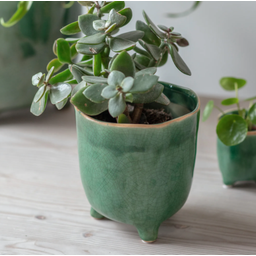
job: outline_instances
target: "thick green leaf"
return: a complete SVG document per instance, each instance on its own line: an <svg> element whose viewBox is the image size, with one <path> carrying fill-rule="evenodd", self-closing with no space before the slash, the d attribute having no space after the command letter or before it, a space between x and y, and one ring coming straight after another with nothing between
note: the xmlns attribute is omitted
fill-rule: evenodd
<svg viewBox="0 0 256 256"><path fill-rule="evenodd" d="M147 74L143 74L135 77L134 84L131 90L129 91L132 93L144 93L148 91L153 88L153 86L157 84L158 80L159 77L154 75Z"/></svg>
<svg viewBox="0 0 256 256"><path fill-rule="evenodd" d="M128 102L133 103L133 95L130 93L126 93L125 96L125 101Z"/></svg>
<svg viewBox="0 0 256 256"><path fill-rule="evenodd" d="M140 103L142 104L147 103L151 103L158 99L162 92L163 92L164 88L165 87L161 84L157 83L149 92L137 94L133 94L133 103Z"/></svg>
<svg viewBox="0 0 256 256"><path fill-rule="evenodd" d="M163 105L167 105L166 106L170 104L170 101L167 96L163 93L159 94L161 95L154 101L156 102Z"/></svg>
<svg viewBox="0 0 256 256"><path fill-rule="evenodd" d="M33 100L30 110L30 112L36 116L40 116L44 111L46 107L48 99L49 92L49 88L47 86L45 93L44 93L42 98L37 102L33 102L35 101Z"/></svg>
<svg viewBox="0 0 256 256"><path fill-rule="evenodd" d="M169 52L176 67L183 73L190 76L191 75L191 71L190 70L186 64L180 56L177 51L175 47L174 46L169 44L168 46L170 51L171 52Z"/></svg>
<svg viewBox="0 0 256 256"><path fill-rule="evenodd" d="M67 25L61 29L60 30L61 33L65 35L71 35L76 34L82 31L80 30L79 26L78 21L71 23Z"/></svg>
<svg viewBox="0 0 256 256"><path fill-rule="evenodd" d="M124 51L120 53L120 54L115 57L110 67L110 71L117 70L121 72L126 76L129 76L134 77L135 75L135 71L136 71L133 59L131 57L126 51Z"/></svg>
<svg viewBox="0 0 256 256"><path fill-rule="evenodd" d="M81 89L86 87L86 83L83 81L79 83L73 88L71 95L72 98L73 96L74 95L80 90L81 90Z"/></svg>
<svg viewBox="0 0 256 256"><path fill-rule="evenodd" d="M124 24L122 25L124 26L126 25L131 21L132 17L132 10L129 8L125 8L119 11L118 12L118 13L126 17L126 20Z"/></svg>
<svg viewBox="0 0 256 256"><path fill-rule="evenodd" d="M145 43L144 41L140 39L139 42L142 47L147 50L150 54L155 60L159 60L160 56L161 56L161 52L160 48L154 45Z"/></svg>
<svg viewBox="0 0 256 256"><path fill-rule="evenodd" d="M78 19L79 26L82 32L87 36L89 36L98 33L98 31L93 28L93 21L98 20L99 20L98 16L94 14L84 14L79 16Z"/></svg>
<svg viewBox="0 0 256 256"><path fill-rule="evenodd" d="M152 21L148 16L145 11L143 11L143 15L146 22L153 32L155 32L155 34L159 37L163 39L166 37L165 33L161 32L158 28Z"/></svg>
<svg viewBox="0 0 256 256"><path fill-rule="evenodd" d="M136 45L133 50L137 53L139 53L141 55L145 56L149 58L151 58L151 55L146 51L137 47Z"/></svg>
<svg viewBox="0 0 256 256"><path fill-rule="evenodd" d="M32 77L32 85L37 86L38 86L40 82L42 77L43 77L43 73L41 72L38 73L33 76Z"/></svg>
<svg viewBox="0 0 256 256"><path fill-rule="evenodd" d="M59 83L59 84L52 86L51 85L50 95L50 99L52 104L55 104L60 102L67 98L71 93L72 89L71 85L67 83Z"/></svg>
<svg viewBox="0 0 256 256"><path fill-rule="evenodd" d="M117 95L118 91L116 90L116 86L110 85L106 87L102 90L101 96L102 95L105 99L109 99L115 97Z"/></svg>
<svg viewBox="0 0 256 256"><path fill-rule="evenodd" d="M153 44L157 46L159 46L161 42L161 41L151 30L145 23L141 21L137 21L136 24L136 30L139 30L144 32L144 36L143 36L142 40L149 44Z"/></svg>
<svg viewBox="0 0 256 256"><path fill-rule="evenodd" d="M57 50L56 48L58 58L61 63L65 63L69 64L72 63L71 58L71 52L69 44L65 39L59 38L56 43L57 45Z"/></svg>
<svg viewBox="0 0 256 256"><path fill-rule="evenodd" d="M126 108L126 104L122 94L120 93L114 97L109 100L108 107L110 115L115 118L116 117L123 113Z"/></svg>
<svg viewBox="0 0 256 256"><path fill-rule="evenodd" d="M108 22L109 20L110 22L110 24L115 24L113 23L117 24L118 28L119 27L123 26L126 21L126 17L121 15L121 14L117 12L113 9L109 12Z"/></svg>
<svg viewBox="0 0 256 256"><path fill-rule="evenodd" d="M45 79L46 82L48 83L53 75L54 73L54 67L52 67L49 71Z"/></svg>
<svg viewBox="0 0 256 256"><path fill-rule="evenodd" d="M168 59L168 51L164 51L166 52L162 55L161 53L161 59L158 65L158 67L162 67L161 66L165 65Z"/></svg>
<svg viewBox="0 0 256 256"><path fill-rule="evenodd" d="M159 28L165 32L170 32L170 29L167 27L163 25L158 25L158 29Z"/></svg>
<svg viewBox="0 0 256 256"><path fill-rule="evenodd" d="M89 36L84 37L79 40L78 43L82 44L95 45L103 43L105 40L106 34L102 33L99 33Z"/></svg>
<svg viewBox="0 0 256 256"><path fill-rule="evenodd" d="M124 114L120 114L122 115L119 115L117 119L117 123L131 123L131 120Z"/></svg>
<svg viewBox="0 0 256 256"><path fill-rule="evenodd" d="M132 31L121 34L116 37L119 38L132 41L135 42L139 41L138 40L143 38L144 34L144 32L143 31L135 30L137 31Z"/></svg>
<svg viewBox="0 0 256 256"><path fill-rule="evenodd" d="M125 77L125 76L122 72L118 71L113 71L109 74L108 79L108 84L112 86L119 86Z"/></svg>
<svg viewBox="0 0 256 256"><path fill-rule="evenodd" d="M120 52L124 50L128 51L133 49L135 47L136 43L132 41L120 38L119 38L115 37L117 38L112 38L109 40L110 44L109 45L111 50L115 52Z"/></svg>
<svg viewBox="0 0 256 256"><path fill-rule="evenodd" d="M105 101L106 99L102 96L101 95L103 89L109 85L106 84L92 84L85 89L83 93L85 96L87 98L93 102L97 103L101 103Z"/></svg>
<svg viewBox="0 0 256 256"><path fill-rule="evenodd" d="M83 81L87 82L88 83L107 83L107 78L102 77L88 76L82 76Z"/></svg>
<svg viewBox="0 0 256 256"><path fill-rule="evenodd" d="M46 89L46 85L45 85L41 87L40 87L35 95L33 100L35 103L39 101L43 96L44 93Z"/></svg>
<svg viewBox="0 0 256 256"><path fill-rule="evenodd" d="M138 72L137 71L135 76L137 76L135 77L142 75L148 74L152 74L152 75L156 73L157 72L157 68L155 67L149 67L151 68L147 68L142 70Z"/></svg>
<svg viewBox="0 0 256 256"><path fill-rule="evenodd" d="M71 55L71 59L75 59L75 58L78 54L77 50L76 49L76 43L75 43L71 45L70 49Z"/></svg>
<svg viewBox="0 0 256 256"><path fill-rule="evenodd" d="M71 99L71 103L75 106L82 112L91 116L94 116L99 114L107 110L108 108L108 102L107 100L102 103L95 103L86 98L83 93L84 89L85 88L81 88Z"/></svg>
<svg viewBox="0 0 256 256"><path fill-rule="evenodd" d="M72 78L73 76L69 69L67 69L63 71L52 77L49 82L50 84L54 84L58 83L63 82Z"/></svg>
<svg viewBox="0 0 256 256"><path fill-rule="evenodd" d="M77 43L76 48L78 52L79 53L87 55L95 55L101 53L106 45L105 42L97 45L90 45Z"/></svg>
<svg viewBox="0 0 256 256"><path fill-rule="evenodd" d="M256 125L256 103L254 103L250 108L248 112L248 117L252 123Z"/></svg>
<svg viewBox="0 0 256 256"><path fill-rule="evenodd" d="M93 70L94 76L99 76L101 72L101 63L102 65L101 60L101 55L99 54L95 55L93 57Z"/></svg>
<svg viewBox="0 0 256 256"><path fill-rule="evenodd" d="M223 105L231 105L239 103L239 99L237 98L229 98L224 100L220 103Z"/></svg>
<svg viewBox="0 0 256 256"><path fill-rule="evenodd" d="M246 138L248 130L246 121L240 116L236 115L224 115L219 121L216 130L218 137L226 146L233 146L238 144L242 142Z"/></svg>
<svg viewBox="0 0 256 256"><path fill-rule="evenodd" d="M93 28L98 31L104 31L105 29L105 25L106 21L104 20L96 20L94 21L93 22Z"/></svg>
<svg viewBox="0 0 256 256"><path fill-rule="evenodd" d="M80 38L65 38L66 41L70 43L74 43L78 41Z"/></svg>
<svg viewBox="0 0 256 256"><path fill-rule="evenodd" d="M129 92L132 88L134 84L134 78L132 77L125 77L127 78L123 79L122 84L121 82L122 91L125 92Z"/></svg>
<svg viewBox="0 0 256 256"><path fill-rule="evenodd" d="M142 69L142 70L148 67L151 61L151 59L147 57L142 55L136 54L136 57L134 59L136 66L138 63L140 68L138 69Z"/></svg>
<svg viewBox="0 0 256 256"><path fill-rule="evenodd" d="M26 13L27 13L31 6L33 2L34 1L20 1L18 4L16 12L13 15L7 22L4 22L4 20L2 17L0 20L1 25L5 27L10 27L14 25L20 20L21 20Z"/></svg>
<svg viewBox="0 0 256 256"><path fill-rule="evenodd" d="M181 38L181 39L176 40L176 43L181 47L185 47L189 45L189 43L185 38Z"/></svg>
<svg viewBox="0 0 256 256"><path fill-rule="evenodd" d="M100 11L103 13L109 13L113 8L115 11L119 11L125 7L125 2L123 1L112 1L114 2L110 2L101 8Z"/></svg>
<svg viewBox="0 0 256 256"><path fill-rule="evenodd" d="M223 89L230 91L236 90L235 89L235 84L237 84L238 88L239 89L243 87L246 83L246 80L232 77L222 77L220 81L220 85L221 85Z"/></svg>
<svg viewBox="0 0 256 256"><path fill-rule="evenodd" d="M47 67L47 71L49 71L53 66L54 68L54 72L56 72L60 70L63 66L65 64L63 64L56 58L54 59L53 59L48 63Z"/></svg>
<svg viewBox="0 0 256 256"><path fill-rule="evenodd" d="M80 66L91 67L92 67L93 63L93 58L90 59L76 63L76 65Z"/></svg>
<svg viewBox="0 0 256 256"><path fill-rule="evenodd" d="M107 34L111 33L112 32L117 28L117 24L115 23L111 25L110 25L106 31L104 32Z"/></svg>
<svg viewBox="0 0 256 256"><path fill-rule="evenodd" d="M61 110L63 108L65 108L63 107L67 104L69 96L68 98L67 96L67 98L60 102L55 104L56 108L59 110Z"/></svg>
<svg viewBox="0 0 256 256"><path fill-rule="evenodd" d="M86 75L93 75L92 71L90 74L87 70L86 70L75 65L71 65L73 66L70 66L70 70L77 82L80 83L82 81L82 77Z"/></svg>
<svg viewBox="0 0 256 256"><path fill-rule="evenodd" d="M213 100L210 100L206 105L204 110L203 112L203 116L202 121L206 121L209 117L214 107L214 103Z"/></svg>
<svg viewBox="0 0 256 256"><path fill-rule="evenodd" d="M76 80L77 79L69 79L71 80L67 80L64 82L71 84L71 85L74 84L78 84Z"/></svg>

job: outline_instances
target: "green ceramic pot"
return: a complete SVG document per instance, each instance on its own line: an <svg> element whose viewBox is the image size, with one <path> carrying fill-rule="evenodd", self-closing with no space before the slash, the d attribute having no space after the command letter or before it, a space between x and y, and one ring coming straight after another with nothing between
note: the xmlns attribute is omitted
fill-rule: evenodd
<svg viewBox="0 0 256 256"><path fill-rule="evenodd" d="M217 141L217 153L218 157L219 167L221 171L224 185L229 186L235 185L234 184L239 181L256 181L256 131L250 131L247 135L246 139L241 143L235 146L227 146L222 143L218 138Z"/></svg>
<svg viewBox="0 0 256 256"><path fill-rule="evenodd" d="M29 107L37 89L31 85L31 77L36 73L45 71L47 63L54 57L52 47L54 40L61 36L59 30L65 25L76 20L80 10L80 6L76 3L69 9L64 9L61 2L53 2L42 1L38 2L34 2L31 8L21 21L12 27L8 28L0 26L0 112L6 110L25 107ZM0 17L4 17L5 21L9 19L16 10L18 2L4 1L0 3Z"/></svg>
<svg viewBox="0 0 256 256"><path fill-rule="evenodd" d="M106 217L113 220L133 225L136 227L142 240L149 242L156 240L160 224L178 211L184 204L188 196L191 186L196 155L199 114L199 99L193 91L163 82L165 87L164 93L171 100L172 104L168 111L172 113L174 119L165 123L153 125L131 124L117 124L98 121L82 113L76 109L76 116L78 139L78 147L82 182L88 199L92 207L91 215L96 218Z"/></svg>

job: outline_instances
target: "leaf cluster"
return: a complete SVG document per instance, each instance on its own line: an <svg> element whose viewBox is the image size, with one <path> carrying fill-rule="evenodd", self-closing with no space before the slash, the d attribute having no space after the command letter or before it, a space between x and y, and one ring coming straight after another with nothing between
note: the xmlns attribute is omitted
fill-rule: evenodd
<svg viewBox="0 0 256 256"><path fill-rule="evenodd" d="M245 99L245 101L250 101L248 109L240 109L240 101L238 95L238 90L246 85L246 80L232 77L224 77L220 79L220 84L223 89L229 91L235 91L235 97L225 99L220 103L225 106L234 105L234 103L237 107L237 110L233 111L230 111L226 113L221 109L219 107L215 106L213 100L210 100L207 104L203 112L203 121L206 121L209 117L214 107L218 109L222 114L222 115L219 119L216 129L217 136L225 145L229 146L233 146L239 144L244 141L247 135L247 132L253 130L256 123L256 104L252 101L256 100L256 96L251 98Z"/></svg>
<svg viewBox="0 0 256 256"><path fill-rule="evenodd" d="M39 87L38 94L42 97L36 96L32 104L31 112L37 116L44 111L49 93L51 102L56 105L58 109L62 108L71 96L71 103L84 113L93 116L108 110L111 116L117 119L136 123L138 119L133 119L133 113L140 104L156 102L166 105L170 103L168 99L163 93L164 87L158 81L159 77L155 75L158 66L164 65L167 61L169 55L178 69L185 74L191 75L190 70L180 56L178 47L188 46L188 41L178 33L174 32L174 28L161 25L156 26L144 11L143 15L146 23L137 20L136 30L124 33L119 33L120 29L131 21L133 11L129 8L125 8L124 1L100 2L83 1L78 3L87 7L88 13L79 16L78 20L62 28L61 33L69 37L65 39L59 38L54 42L53 51L56 57L47 64L48 80L44 80L42 72L32 77L32 82ZM82 37L77 37L77 33L82 33ZM72 89L71 84L78 84ZM129 104L133 108L128 108Z"/></svg>

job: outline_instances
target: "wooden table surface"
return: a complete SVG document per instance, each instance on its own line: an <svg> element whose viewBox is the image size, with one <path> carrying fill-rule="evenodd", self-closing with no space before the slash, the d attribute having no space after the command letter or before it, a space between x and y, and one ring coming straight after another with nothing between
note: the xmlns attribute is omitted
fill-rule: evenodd
<svg viewBox="0 0 256 256"><path fill-rule="evenodd" d="M216 150L216 136L215 132L217 109L208 122L200 123L197 158L193 183L189 197L183 208L160 226L158 240L153 244L144 244L140 240L135 227L128 225L108 220L96 220L90 217L90 207L83 190L79 172L77 145L74 112L72 107L59 112L50 107L40 118L32 116L26 109L0 115L0 254L152 254L256 254L256 188L255 184L243 185L230 189L222 189L222 181L217 161ZM203 107L208 99L201 96L201 106Z"/></svg>

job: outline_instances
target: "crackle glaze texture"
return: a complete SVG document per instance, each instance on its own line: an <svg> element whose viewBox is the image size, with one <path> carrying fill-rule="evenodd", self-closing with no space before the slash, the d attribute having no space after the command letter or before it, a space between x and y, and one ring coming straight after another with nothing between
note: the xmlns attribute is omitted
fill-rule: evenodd
<svg viewBox="0 0 256 256"><path fill-rule="evenodd" d="M169 84L163 83L165 87L164 93L172 100L172 107L170 111L176 118L165 123L153 125L115 124L98 121L83 114L76 109L76 113L80 167L82 182L88 199L92 207L91 215L96 218L106 217L113 220L133 225L137 228L140 238L145 241L153 241L157 238L158 228L163 221L169 218L181 208L187 199L191 186L196 154L197 137L199 114L199 102L197 96L190 90ZM177 117L178 113L183 113L182 117Z"/></svg>
<svg viewBox="0 0 256 256"><path fill-rule="evenodd" d="M241 143L235 146L230 147L225 145L217 138L217 152L219 165L222 175L224 185L232 185L236 182L241 181L256 181L256 132L248 132L246 139Z"/></svg>
<svg viewBox="0 0 256 256"><path fill-rule="evenodd" d="M41 1L33 3L32 7L20 22L11 27L7 28L0 26L0 112L11 109L26 107L30 106L37 89L31 83L31 77L38 72L45 72L47 63L56 56L52 53L52 47L53 43L57 38L62 36L59 30L65 25L76 20L80 10L80 6L76 3L69 9L64 9L61 2L54 2ZM7 21L12 15L16 11L18 2L4 1L0 3L0 17Z"/></svg>

